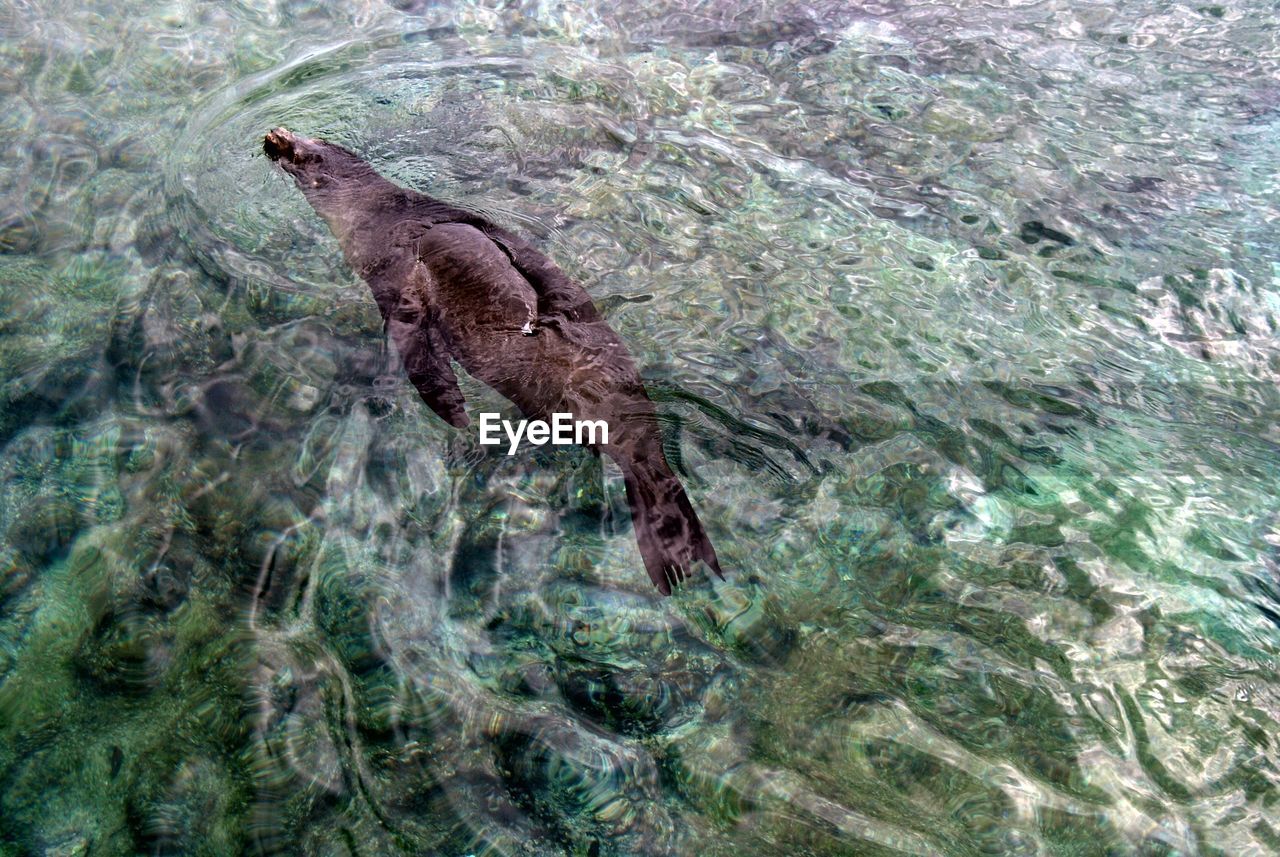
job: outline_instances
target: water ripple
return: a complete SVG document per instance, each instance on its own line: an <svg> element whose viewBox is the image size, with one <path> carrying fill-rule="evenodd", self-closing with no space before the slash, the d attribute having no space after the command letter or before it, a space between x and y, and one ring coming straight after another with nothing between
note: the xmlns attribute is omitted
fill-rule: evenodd
<svg viewBox="0 0 1280 857"><path fill-rule="evenodd" d="M342 6L309 3L0 7L0 610L0 842L17 853L821 853L826 854L1271 853L1280 850L1275 740L1280 639L1276 243L1276 27L1249 4L1014 5L817 2L497 5L369 1ZM469 205L530 236L586 287L643 365L667 446L731 574L658 599L639 567L620 473L579 450L511 457L489 453L424 410L383 341L378 315L322 223L259 153L263 131L283 124L351 146L397 181ZM462 379L474 408L501 408L491 391Z"/></svg>

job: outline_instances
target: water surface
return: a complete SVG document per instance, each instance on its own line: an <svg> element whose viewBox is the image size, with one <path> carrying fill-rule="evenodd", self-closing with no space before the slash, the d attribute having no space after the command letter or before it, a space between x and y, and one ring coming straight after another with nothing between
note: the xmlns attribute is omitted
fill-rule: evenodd
<svg viewBox="0 0 1280 857"><path fill-rule="evenodd" d="M816 3L666 0L658 3L10 3L0 14L0 846L12 854L398 854L1233 855L1280 853L1280 392L1280 85L1280 31L1269 3ZM400 183L470 206L532 237L589 290L643 367L676 465L730 575L660 598L643 573L617 471L577 449L506 454L442 423L418 399L384 342L376 307L300 194L261 156L261 135L277 124L352 147ZM496 394L464 378L471 411L505 409Z"/></svg>

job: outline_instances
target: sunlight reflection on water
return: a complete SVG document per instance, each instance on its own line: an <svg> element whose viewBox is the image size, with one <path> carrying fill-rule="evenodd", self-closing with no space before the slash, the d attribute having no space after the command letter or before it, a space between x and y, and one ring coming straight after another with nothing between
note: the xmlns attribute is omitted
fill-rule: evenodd
<svg viewBox="0 0 1280 857"><path fill-rule="evenodd" d="M155 6L12 4L0 10L0 331L0 569L0 841L17 853L1062 854L1278 853L1280 553L1277 240L1277 27L1265 9L1245 3L936 5L667 0L656 4L308 3ZM471 207L533 238L589 291L642 366L677 466L730 574L661 600L642 574L619 474L579 451L495 453L425 410L384 344L378 312L319 219L261 155L262 133L280 124L353 147L394 180ZM464 378L470 410L503 411L496 394Z"/></svg>

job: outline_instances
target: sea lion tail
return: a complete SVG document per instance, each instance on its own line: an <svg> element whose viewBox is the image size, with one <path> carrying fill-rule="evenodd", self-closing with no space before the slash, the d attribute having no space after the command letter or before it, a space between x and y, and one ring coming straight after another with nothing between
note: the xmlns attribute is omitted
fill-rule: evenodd
<svg viewBox="0 0 1280 857"><path fill-rule="evenodd" d="M673 587L686 579L696 561L701 560L719 576L723 577L716 553L679 480L664 463L643 462L623 468L626 492L640 551L650 578L662 594L669 595Z"/></svg>

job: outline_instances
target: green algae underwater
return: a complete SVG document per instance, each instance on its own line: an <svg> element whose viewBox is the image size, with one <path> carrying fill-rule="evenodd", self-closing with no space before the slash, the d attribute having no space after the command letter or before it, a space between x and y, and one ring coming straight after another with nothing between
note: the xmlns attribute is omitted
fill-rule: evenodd
<svg viewBox="0 0 1280 857"><path fill-rule="evenodd" d="M1280 336L1279 29L1266 3L957 4L662 0L656 3L68 3L0 4L0 841L3 855L263 854L366 855L1247 855L1280 853ZM259 153L262 131L280 124L351 147L393 180L468 206L532 238L588 291L635 356L661 416L666 448L718 550L727 580L695 578L669 600L652 591L634 543L620 473L580 450L496 452L432 416L403 376L366 287L348 271L326 227ZM482 384L462 379L471 412L511 410Z"/></svg>

